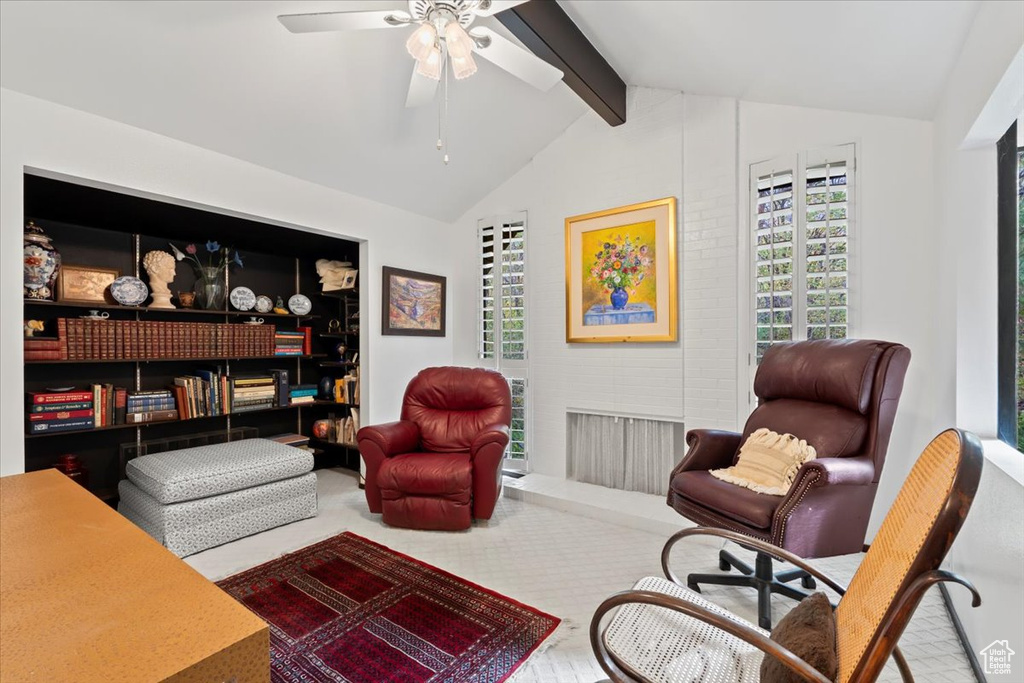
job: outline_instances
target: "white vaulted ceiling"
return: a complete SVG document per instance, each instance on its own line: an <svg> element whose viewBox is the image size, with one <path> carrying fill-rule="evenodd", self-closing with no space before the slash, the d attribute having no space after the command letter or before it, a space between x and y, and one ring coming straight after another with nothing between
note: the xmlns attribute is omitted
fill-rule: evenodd
<svg viewBox="0 0 1024 683"><path fill-rule="evenodd" d="M285 0L185 2L13 2L0 2L0 86L110 118L314 182L443 220L453 220L517 171L587 109L563 83L542 94L480 58L478 74L452 84L449 112L451 165L443 166L436 149L437 106L409 110L403 106L412 63L403 46L410 29L295 35L277 22L277 14L404 7L404 0L360 1ZM668 0L560 0L564 8L628 84L779 103L929 119L978 8L976 1L882 2L672 2ZM495 19L486 24L504 33Z"/></svg>
<svg viewBox="0 0 1024 683"><path fill-rule="evenodd" d="M567 13L628 84L685 91L696 94L729 96L747 100L930 120L979 7L978 0L771 0L668 2L661 0L558 0Z"/></svg>
<svg viewBox="0 0 1024 683"><path fill-rule="evenodd" d="M438 107L404 108L413 61L403 46L411 28L299 35L288 32L275 17L287 13L407 7L403 0L378 2L265 1L251 2L2 2L0 11L0 85L149 130L321 184L443 220L452 220L529 161L587 108L563 83L544 94L479 58L479 73L463 81L451 81L449 112L450 165L444 166L435 145L438 132Z"/></svg>

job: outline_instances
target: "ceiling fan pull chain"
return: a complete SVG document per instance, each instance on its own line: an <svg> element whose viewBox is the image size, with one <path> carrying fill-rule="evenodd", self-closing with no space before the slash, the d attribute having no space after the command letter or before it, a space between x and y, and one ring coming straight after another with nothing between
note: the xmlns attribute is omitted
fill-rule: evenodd
<svg viewBox="0 0 1024 683"><path fill-rule="evenodd" d="M444 154L443 161L446 166L449 162L449 156L447 152L448 142L448 94L449 82L447 64L447 59L445 59L443 64L444 70L444 124ZM447 51L445 56L447 57Z"/></svg>

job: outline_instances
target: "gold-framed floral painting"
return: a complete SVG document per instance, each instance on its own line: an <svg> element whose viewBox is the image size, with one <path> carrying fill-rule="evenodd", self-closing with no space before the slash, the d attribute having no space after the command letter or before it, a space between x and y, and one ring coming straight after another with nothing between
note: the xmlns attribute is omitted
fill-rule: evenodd
<svg viewBox="0 0 1024 683"><path fill-rule="evenodd" d="M671 197L570 217L565 220L566 260L566 342L664 342L677 340L677 299L676 198Z"/></svg>

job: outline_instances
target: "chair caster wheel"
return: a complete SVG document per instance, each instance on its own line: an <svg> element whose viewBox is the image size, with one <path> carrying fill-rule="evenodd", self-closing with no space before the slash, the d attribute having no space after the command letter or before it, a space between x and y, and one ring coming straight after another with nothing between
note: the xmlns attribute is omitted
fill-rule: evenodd
<svg viewBox="0 0 1024 683"><path fill-rule="evenodd" d="M719 561L719 569L722 571L729 571L733 568L728 562L720 558Z"/></svg>
<svg viewBox="0 0 1024 683"><path fill-rule="evenodd" d="M810 576L805 576L801 578L801 583L802 587L806 589L811 590L816 588L816 583L814 578Z"/></svg>
<svg viewBox="0 0 1024 683"><path fill-rule="evenodd" d="M687 583L687 587L691 590L697 593L701 593L699 586L696 582L692 582L688 581Z"/></svg>

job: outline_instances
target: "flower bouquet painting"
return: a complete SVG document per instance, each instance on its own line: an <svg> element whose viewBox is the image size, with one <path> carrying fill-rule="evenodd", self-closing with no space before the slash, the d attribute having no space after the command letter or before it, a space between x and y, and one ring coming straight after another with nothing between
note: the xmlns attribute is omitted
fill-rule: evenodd
<svg viewBox="0 0 1024 683"><path fill-rule="evenodd" d="M594 305L609 302L613 310L624 310L629 302L643 306L650 311L653 323L657 293L652 276L655 270L655 221L616 228L591 231L582 235L584 268L589 265L589 276L586 280L584 307L588 309ZM585 318L584 325L593 324ZM622 324L618 321L611 324Z"/></svg>
<svg viewBox="0 0 1024 683"><path fill-rule="evenodd" d="M676 339L676 300L675 197L568 218L566 222L567 284L567 342L672 341Z"/></svg>
<svg viewBox="0 0 1024 683"><path fill-rule="evenodd" d="M244 266L239 251L222 246L216 241L207 241L202 249L193 243L186 245L184 252L171 243L170 246L177 261L187 260L196 272L196 280L194 288L194 301L197 308L208 310L221 310L225 308L226 281L225 272L230 265Z"/></svg>

